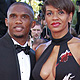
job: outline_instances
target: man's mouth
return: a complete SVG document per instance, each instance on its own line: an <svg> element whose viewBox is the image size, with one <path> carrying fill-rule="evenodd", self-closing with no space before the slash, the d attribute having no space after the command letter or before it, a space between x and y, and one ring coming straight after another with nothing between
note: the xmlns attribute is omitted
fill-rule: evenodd
<svg viewBox="0 0 80 80"><path fill-rule="evenodd" d="M20 26L17 26L13 28L18 32L22 31L23 29L24 28Z"/></svg>

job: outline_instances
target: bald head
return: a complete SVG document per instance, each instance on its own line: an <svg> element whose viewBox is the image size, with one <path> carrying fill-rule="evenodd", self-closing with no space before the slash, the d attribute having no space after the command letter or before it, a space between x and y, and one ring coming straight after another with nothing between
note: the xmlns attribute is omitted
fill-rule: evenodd
<svg viewBox="0 0 80 80"><path fill-rule="evenodd" d="M30 15L33 19L34 17L34 12L32 7L26 3L22 2L16 2L12 4L9 8L7 12L7 18L10 11L13 7L17 5L18 7L18 5L21 6L19 5L26 7L25 11L26 9L28 13L29 11L29 17Z"/></svg>

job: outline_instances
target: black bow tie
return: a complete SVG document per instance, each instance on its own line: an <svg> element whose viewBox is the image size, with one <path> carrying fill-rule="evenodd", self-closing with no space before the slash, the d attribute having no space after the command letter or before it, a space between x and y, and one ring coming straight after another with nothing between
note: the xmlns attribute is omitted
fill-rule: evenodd
<svg viewBox="0 0 80 80"><path fill-rule="evenodd" d="M24 51L24 53L29 55L30 47L27 45L26 47L22 47L19 45L15 45L16 51L18 53L22 51Z"/></svg>

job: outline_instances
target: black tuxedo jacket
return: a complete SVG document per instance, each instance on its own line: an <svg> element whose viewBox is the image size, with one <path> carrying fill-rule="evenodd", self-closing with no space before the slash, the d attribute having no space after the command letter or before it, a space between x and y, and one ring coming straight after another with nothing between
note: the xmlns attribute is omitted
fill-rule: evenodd
<svg viewBox="0 0 80 80"><path fill-rule="evenodd" d="M20 71L18 59L14 45L12 40L11 39L11 38L8 33L0 39L0 80L21 80ZM30 50L30 54L31 66L31 73L30 80L34 80L32 76L32 71L34 67L35 63L35 55L32 50Z"/></svg>

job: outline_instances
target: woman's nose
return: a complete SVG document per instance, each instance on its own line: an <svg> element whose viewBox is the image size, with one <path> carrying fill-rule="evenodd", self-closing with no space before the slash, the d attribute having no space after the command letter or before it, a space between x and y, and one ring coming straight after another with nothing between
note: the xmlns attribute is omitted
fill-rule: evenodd
<svg viewBox="0 0 80 80"><path fill-rule="evenodd" d="M52 19L56 20L57 18L58 20L58 15L59 14L55 13L54 14L52 17Z"/></svg>

